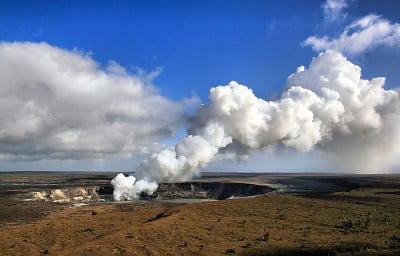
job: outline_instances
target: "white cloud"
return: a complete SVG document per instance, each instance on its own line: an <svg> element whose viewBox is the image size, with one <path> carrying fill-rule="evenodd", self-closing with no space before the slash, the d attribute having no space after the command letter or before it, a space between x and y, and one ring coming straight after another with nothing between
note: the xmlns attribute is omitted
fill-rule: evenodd
<svg viewBox="0 0 400 256"><path fill-rule="evenodd" d="M354 55L359 54L378 46L383 46L400 47L400 23L393 23L379 16L371 14L356 20L349 25L345 27L344 31L336 38L330 38L326 36L321 37L315 36L308 37L305 41L304 44L312 47L315 51L319 52L330 49L335 50L348 55Z"/></svg>
<svg viewBox="0 0 400 256"><path fill-rule="evenodd" d="M70 51L54 47L46 43L10 43L2 42L0 46L0 159L5 160L75 159L105 157L113 154L141 152L150 144L161 138L169 137L181 121L183 111L181 105L163 98L151 83L152 72L148 77L131 75L114 60L104 70L89 56L76 51Z"/></svg>
<svg viewBox="0 0 400 256"><path fill-rule="evenodd" d="M343 12L343 8L344 9L349 6L348 5L346 1L347 0L327 0L322 6L323 11L325 20L328 22L338 22L343 21L347 14Z"/></svg>

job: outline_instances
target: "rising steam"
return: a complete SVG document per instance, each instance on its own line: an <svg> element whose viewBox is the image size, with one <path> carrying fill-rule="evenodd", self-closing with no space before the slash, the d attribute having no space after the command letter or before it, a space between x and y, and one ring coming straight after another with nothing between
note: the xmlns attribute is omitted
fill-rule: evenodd
<svg viewBox="0 0 400 256"><path fill-rule="evenodd" d="M210 103L200 107L192 120L187 136L174 147L164 149L143 161L135 171L135 177L126 177L120 173L113 181L115 200L132 199L142 192L150 194L158 188L155 182L179 181L191 178L198 173L198 168L206 166L218 154L227 154L239 156L267 148L276 149L284 147L306 152L317 147L330 153L339 167L358 172L377 172L381 167L390 168L399 154L400 131L397 127L400 123L400 108L398 92L383 89L385 78L375 78L371 80L361 79L361 68L353 64L338 52L328 51L321 54L312 61L308 69L302 66L288 78L287 89L278 101L267 101L256 97L250 88L233 81L227 85L212 88L209 95Z"/></svg>

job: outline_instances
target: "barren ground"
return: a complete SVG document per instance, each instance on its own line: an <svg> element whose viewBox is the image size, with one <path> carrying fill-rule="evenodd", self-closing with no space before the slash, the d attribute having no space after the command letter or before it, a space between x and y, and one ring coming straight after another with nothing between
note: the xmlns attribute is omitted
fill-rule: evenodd
<svg viewBox="0 0 400 256"><path fill-rule="evenodd" d="M65 184L67 180L77 185L107 182L111 176L81 175L57 176L59 183L55 182L54 173L44 177L26 177L32 174L0 174L0 255L159 255L400 255L400 179L398 175L380 176L289 175L261 176L248 176L242 177L210 175L204 179L235 180L239 179L244 182L264 182L273 179L295 185L301 181L312 189L303 193L277 194L256 197L188 204L164 203L103 203L73 208L68 204L61 204L50 202L21 202L24 197L23 192L38 189L29 185L23 186L13 184L17 181L29 180L37 185L39 179L43 184L51 182L55 187Z"/></svg>

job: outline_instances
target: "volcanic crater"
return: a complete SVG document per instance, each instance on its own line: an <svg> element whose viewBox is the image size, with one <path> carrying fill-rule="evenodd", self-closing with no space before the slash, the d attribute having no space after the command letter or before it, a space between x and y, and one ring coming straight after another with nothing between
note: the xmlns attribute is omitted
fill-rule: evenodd
<svg viewBox="0 0 400 256"><path fill-rule="evenodd" d="M176 183L163 183L159 184L158 188L151 196L144 193L139 195L139 200L163 200L186 199L222 200L232 198L253 196L265 194L275 191L275 189L265 185L260 185L247 183L227 182L180 182ZM36 191L30 193L32 197L25 200L42 201L49 201L62 203L77 202L97 202L112 201L113 187L110 185L102 185L98 186L72 187L65 188L49 189L40 192Z"/></svg>

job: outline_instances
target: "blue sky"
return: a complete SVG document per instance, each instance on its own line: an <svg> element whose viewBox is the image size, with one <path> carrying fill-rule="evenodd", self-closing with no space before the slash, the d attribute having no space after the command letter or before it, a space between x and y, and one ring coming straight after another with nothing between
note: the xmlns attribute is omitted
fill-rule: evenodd
<svg viewBox="0 0 400 256"><path fill-rule="evenodd" d="M160 89L162 95L171 100L178 101L196 95L202 102L206 102L209 88L234 80L251 87L259 98L277 98L283 90L288 76L295 71L297 66L308 65L317 52L302 43L311 35L337 37L349 23L370 13L378 14L393 23L400 23L400 1L354 0L348 1L348 7L343 10L348 15L339 22L327 22L321 7L325 1L120 1L116 2L106 1L0 1L0 40L10 42L20 41L43 42L69 50L76 49L90 54L93 59L105 67L109 60L114 60L134 73L139 67L147 71L162 70L153 83ZM387 76L386 88L394 88L399 86L400 76L400 52L399 47L378 46L361 54L345 56L363 68L363 76L368 79L377 76ZM105 160L63 161L62 166L55 160L47 160L32 162L3 162L3 169L58 169L132 169L137 162L130 159L113 159ZM314 166L305 165L303 169L329 169L328 165L322 162ZM288 162L288 160L269 156L267 162ZM281 170L287 167L277 164ZM260 171L261 167L249 169ZM220 162L217 168L224 169ZM238 166L241 171L247 168ZM229 168L236 167L230 163Z"/></svg>
<svg viewBox="0 0 400 256"><path fill-rule="evenodd" d="M47 42L53 45L68 49L77 48L86 52L91 52L94 59L104 65L110 60L115 60L125 66L138 66L150 71L161 67L163 71L156 81L164 95L176 100L196 94L204 101L207 97L209 87L220 84L225 84L231 80L236 80L251 87L259 97L266 97L280 93L288 75L294 72L297 66L308 64L311 58L316 55L309 47L302 47L300 43L313 34L333 35L341 30L344 24L324 24L321 6L323 1L123 1L113 5L108 1L6 1L1 4L0 15L0 39L6 41L22 41ZM356 1L348 9L354 18L373 12L382 15L392 21L400 22L398 1ZM374 72L372 67L365 74L387 76L391 85L395 85L390 76L396 76L396 70L385 71L393 64ZM379 58L370 53L371 57L357 60L359 64L369 66L369 62ZM398 58L392 58L390 62L397 62ZM383 61L392 55L392 51Z"/></svg>

